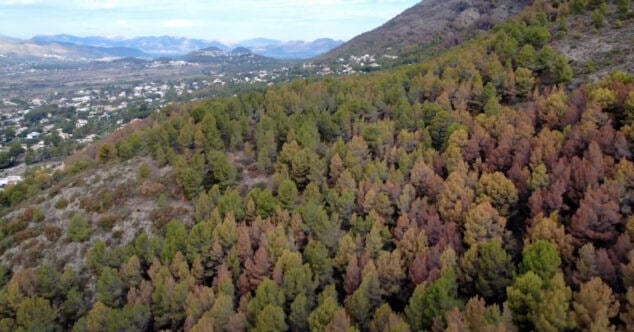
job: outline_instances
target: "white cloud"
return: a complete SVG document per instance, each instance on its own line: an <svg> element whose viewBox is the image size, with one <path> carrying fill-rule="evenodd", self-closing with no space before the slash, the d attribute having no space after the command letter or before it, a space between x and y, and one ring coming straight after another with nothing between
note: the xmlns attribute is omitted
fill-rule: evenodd
<svg viewBox="0 0 634 332"><path fill-rule="evenodd" d="M168 28L180 28L193 27L197 24L189 20L183 19L171 19L173 20L168 20L163 22L162 26Z"/></svg>

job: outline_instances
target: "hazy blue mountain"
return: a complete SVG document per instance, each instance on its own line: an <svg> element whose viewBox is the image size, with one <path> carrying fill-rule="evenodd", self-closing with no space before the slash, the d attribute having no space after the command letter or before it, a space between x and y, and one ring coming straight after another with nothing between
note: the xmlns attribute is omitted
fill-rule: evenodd
<svg viewBox="0 0 634 332"><path fill-rule="evenodd" d="M193 51L210 47L216 47L225 50L230 49L225 45L216 41L208 41L200 39L191 39L182 37L166 36L144 36L126 39L127 38L111 38L96 36L80 37L69 35L39 35L32 38L33 41L44 42L63 42L89 46L102 47L124 47L138 49L145 53L157 56L173 56L186 54Z"/></svg>
<svg viewBox="0 0 634 332"><path fill-rule="evenodd" d="M246 40L238 42L238 45L242 46L246 48L253 49L269 46L274 45L279 45L283 43L283 41L279 40L264 38L256 38L252 39Z"/></svg>
<svg viewBox="0 0 634 332"><path fill-rule="evenodd" d="M0 38L0 54L4 57L16 59L50 60L55 61L75 61L80 60L85 61L129 57L149 58L149 55L136 49L125 47L104 47L79 45L68 42L56 42L8 39Z"/></svg>
<svg viewBox="0 0 634 332"><path fill-rule="evenodd" d="M250 48L253 52L264 56L281 59L307 59L326 53L344 43L343 41L326 38L322 39L317 39L311 42L299 41L292 41L286 42L276 41L276 43L263 44L251 43L250 46L240 43L240 45Z"/></svg>
<svg viewBox="0 0 634 332"><path fill-rule="evenodd" d="M80 37L66 34L58 35L40 35L33 37L30 41L39 42L71 43L79 45L110 48L115 47L123 47L137 49L147 54L158 56L181 56L199 50L215 47L224 51L229 51L234 47L245 47L255 54L280 59L307 59L325 53L342 44L344 42L325 38L310 42L302 41L291 41L287 42L265 38L256 38L243 41L231 46L215 41L169 36L146 36L131 38L112 38L97 36Z"/></svg>

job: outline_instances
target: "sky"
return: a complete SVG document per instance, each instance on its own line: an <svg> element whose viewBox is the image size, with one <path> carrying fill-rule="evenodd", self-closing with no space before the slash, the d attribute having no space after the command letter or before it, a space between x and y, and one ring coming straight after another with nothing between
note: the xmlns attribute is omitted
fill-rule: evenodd
<svg viewBox="0 0 634 332"><path fill-rule="evenodd" d="M347 40L361 33L379 26L421 0L191 0L0 0L0 35L21 38L29 38L35 35L70 34L80 36L97 36L122 37L170 35L228 42L235 42L258 37L282 40L313 40L319 38L329 38Z"/></svg>

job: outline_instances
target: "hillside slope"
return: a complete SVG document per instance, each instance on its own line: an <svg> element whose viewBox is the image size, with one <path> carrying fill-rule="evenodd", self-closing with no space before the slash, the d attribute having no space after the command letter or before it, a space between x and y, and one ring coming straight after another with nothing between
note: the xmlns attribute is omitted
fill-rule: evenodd
<svg viewBox="0 0 634 332"><path fill-rule="evenodd" d="M468 30L487 29L511 16L515 15L530 2L525 0L519 1L506 0L493 2L482 0L424 0L410 8L381 26L358 36L338 47L319 59L327 59L346 58L351 55L359 56L366 54L382 55L387 54L395 55L399 50L413 46L420 47L426 44L450 41L460 34Z"/></svg>
<svg viewBox="0 0 634 332"><path fill-rule="evenodd" d="M70 158L62 171L33 170L23 181L0 192L4 218L0 223L0 287L0 330L65 330L302 331L499 331L634 330L634 106L634 77L631 72L613 72L593 82L579 84L568 59L550 45L567 40L567 29L602 15L603 23L619 22L624 32L634 23L629 3L576 2L576 9L558 1L537 1L514 18L424 62L361 75L298 81L226 97L168 106L150 118L129 126ZM610 35L613 24L597 25L592 33ZM595 72L610 71L609 62L599 62Z"/></svg>

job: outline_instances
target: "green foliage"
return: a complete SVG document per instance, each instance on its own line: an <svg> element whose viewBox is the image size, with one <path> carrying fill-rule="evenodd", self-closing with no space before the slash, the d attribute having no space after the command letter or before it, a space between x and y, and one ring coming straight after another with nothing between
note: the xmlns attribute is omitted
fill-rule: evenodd
<svg viewBox="0 0 634 332"><path fill-rule="evenodd" d="M256 321L254 329L257 331L270 332L282 332L287 330L288 326L285 322L285 315L284 310L280 307L273 304L267 304L257 315Z"/></svg>
<svg viewBox="0 0 634 332"><path fill-rule="evenodd" d="M511 258L502 248L500 240L492 240L481 244L477 244L471 247L464 255L460 264L461 268L461 278L480 295L488 299L499 299L503 298L506 291L506 287L510 285L514 270L514 267Z"/></svg>
<svg viewBox="0 0 634 332"><path fill-rule="evenodd" d="M146 163L144 163L140 165L137 173L137 178L139 182L148 179L151 174L151 170L148 164Z"/></svg>
<svg viewBox="0 0 634 332"><path fill-rule="evenodd" d="M63 198L59 198L55 203L55 208L58 209L65 209L68 205L69 203L67 199Z"/></svg>
<svg viewBox="0 0 634 332"><path fill-rule="evenodd" d="M104 241L100 239L98 239L90 250L86 256L86 265L94 270L96 274L100 274L104 267L106 267L110 262L110 253L108 250Z"/></svg>
<svg viewBox="0 0 634 332"><path fill-rule="evenodd" d="M288 318L291 329L295 331L303 331L308 329L308 317L311 311L311 306L308 298L305 294L301 293L293 300L290 306L290 313Z"/></svg>
<svg viewBox="0 0 634 332"><path fill-rule="evenodd" d="M68 224L67 236L71 241L76 242L83 242L90 238L92 231L91 226L86 215L82 213L75 213L71 218Z"/></svg>
<svg viewBox="0 0 634 332"><path fill-rule="evenodd" d="M97 156L98 160L102 163L106 163L111 160L114 156L115 152L113 146L107 143L102 145L99 149Z"/></svg>
<svg viewBox="0 0 634 332"><path fill-rule="evenodd" d="M119 307L122 303L124 292L124 284L120 278L117 270L109 267L105 267L97 281L97 300L110 307Z"/></svg>
<svg viewBox="0 0 634 332"><path fill-rule="evenodd" d="M405 316L408 323L413 330L418 330L429 329L436 318L441 317L447 311L453 308L460 308L461 304L457 296L458 291L455 273L450 269L444 271L438 279L431 284L427 286L421 284L417 286L405 310Z"/></svg>
<svg viewBox="0 0 634 332"><path fill-rule="evenodd" d="M594 28L599 29L604 26L604 20L605 20L603 12L599 9L595 9L592 13L592 23L594 27Z"/></svg>
<svg viewBox="0 0 634 332"><path fill-rule="evenodd" d="M224 153L217 151L210 151L207 157L210 167L214 183L216 183L223 189L228 187L233 184L236 180L237 172L236 170Z"/></svg>
<svg viewBox="0 0 634 332"><path fill-rule="evenodd" d="M260 284L256 290L254 298L249 303L247 307L247 316L250 322L256 326L260 320L264 320L265 315L260 318L261 312L268 306L273 306L273 308L267 309L279 317L279 313L276 309L285 305L285 298L283 290L278 287L271 279L264 279ZM281 320L283 321L285 317L282 312ZM278 326L280 322L276 322L272 325Z"/></svg>
<svg viewBox="0 0 634 332"><path fill-rule="evenodd" d="M58 292L58 285L61 275L54 267L49 264L44 264L38 268L37 273L38 294L47 299L51 299L55 298Z"/></svg>
<svg viewBox="0 0 634 332"><path fill-rule="evenodd" d="M189 198L193 198L203 190L203 177L202 170L198 168L194 165L190 165L184 158L179 157L175 162L175 171L177 180L182 187L185 193Z"/></svg>
<svg viewBox="0 0 634 332"><path fill-rule="evenodd" d="M313 310L309 316L309 325L310 331L314 331L321 332L326 331L326 327L333 318L336 311L338 311L340 307L339 306L336 299L336 295L334 285L325 288L323 292L320 295L318 306Z"/></svg>
<svg viewBox="0 0 634 332"><path fill-rule="evenodd" d="M280 185L278 189L278 198L283 208L290 211L294 210L299 198L298 194L298 190L294 182L290 180L286 179Z"/></svg>
<svg viewBox="0 0 634 332"><path fill-rule="evenodd" d="M171 220L166 226L165 236L165 240L161 249L161 257L162 261L166 263L171 261L174 256L179 250L181 253L186 252L187 248L187 234L184 224L177 220Z"/></svg>
<svg viewBox="0 0 634 332"><path fill-rule="evenodd" d="M234 189L226 191L222 195L219 200L218 207L222 217L232 212L236 219L242 219L244 215L244 211L242 203L242 199L238 190L234 188Z"/></svg>
<svg viewBox="0 0 634 332"><path fill-rule="evenodd" d="M41 298L32 298L28 297L22 301L17 308L16 313L16 321L17 325L27 331L56 331L57 327L55 323L55 319L57 315L56 309L52 307L48 300Z"/></svg>
<svg viewBox="0 0 634 332"><path fill-rule="evenodd" d="M557 249L550 241L539 240L526 246L522 253L522 261L519 265L520 273L526 273L531 271L540 277L544 281L550 280L558 270L561 263L561 260L558 254Z"/></svg>
<svg viewBox="0 0 634 332"><path fill-rule="evenodd" d="M516 278L512 285L507 290L507 304L513 315L513 321L519 329L526 330L530 330L534 328L534 325L530 318L532 316L535 309L540 301L540 294L543 284L543 280L536 274L532 271L529 271Z"/></svg>

